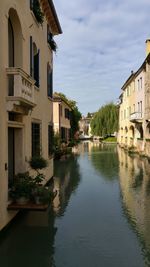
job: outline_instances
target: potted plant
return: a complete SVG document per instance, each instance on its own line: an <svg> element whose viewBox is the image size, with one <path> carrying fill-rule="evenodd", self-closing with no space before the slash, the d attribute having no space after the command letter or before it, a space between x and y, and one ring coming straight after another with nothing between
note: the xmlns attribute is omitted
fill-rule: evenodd
<svg viewBox="0 0 150 267"><path fill-rule="evenodd" d="M14 201L18 204L22 205L26 204L29 200L30 199L33 185L32 178L29 174L30 173L26 172L24 173L20 173L16 175L10 191L10 196L13 200Z"/></svg>
<svg viewBox="0 0 150 267"><path fill-rule="evenodd" d="M33 194L34 201L37 205L40 204L46 204L50 202L52 198L52 193L49 188L41 185L37 185L34 189Z"/></svg>
<svg viewBox="0 0 150 267"><path fill-rule="evenodd" d="M45 159L41 156L35 156L31 158L29 162L30 166L31 166L31 168L35 170L39 173L39 171L37 171L47 167L48 165L47 160Z"/></svg>
<svg viewBox="0 0 150 267"><path fill-rule="evenodd" d="M48 44L49 44L51 49L55 52L57 51L57 45L54 39L53 40L53 36L49 31L48 36Z"/></svg>
<svg viewBox="0 0 150 267"><path fill-rule="evenodd" d="M32 9L33 12L38 23L42 25L44 20L44 15L41 9L40 5L39 0L33 0Z"/></svg>

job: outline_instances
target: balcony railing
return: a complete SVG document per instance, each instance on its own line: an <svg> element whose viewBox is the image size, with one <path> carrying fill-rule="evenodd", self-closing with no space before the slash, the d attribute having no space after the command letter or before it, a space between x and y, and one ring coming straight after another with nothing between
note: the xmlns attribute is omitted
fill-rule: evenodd
<svg viewBox="0 0 150 267"><path fill-rule="evenodd" d="M142 112L135 112L131 114L130 115L130 121L133 122L137 122L142 120L143 119L143 115Z"/></svg>
<svg viewBox="0 0 150 267"><path fill-rule="evenodd" d="M24 71L20 68L16 68L12 67L11 68L7 68L6 70L8 77L8 94L7 101L8 101L18 106L23 106L30 110L31 109L35 106L34 95L34 85L35 81ZM12 111L14 110L10 110L8 111Z"/></svg>

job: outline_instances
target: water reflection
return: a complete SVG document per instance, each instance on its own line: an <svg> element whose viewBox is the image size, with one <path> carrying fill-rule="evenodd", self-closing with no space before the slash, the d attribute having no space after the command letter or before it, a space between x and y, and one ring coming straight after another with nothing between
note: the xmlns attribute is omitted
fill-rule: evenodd
<svg viewBox="0 0 150 267"><path fill-rule="evenodd" d="M13 224L5 232L1 233L0 238L0 265L4 267L25 267L29 266L38 267L53 267L55 266L53 258L54 250L54 240L57 229L54 226L54 218L52 209L50 212L32 212L24 213L16 218Z"/></svg>
<svg viewBox="0 0 150 267"><path fill-rule="evenodd" d="M112 266L119 267L137 267L150 266L150 170L150 166L148 160L134 155L129 155L115 145L102 145L98 143L84 142L79 145L75 150L76 155L64 160L55 162L54 185L54 190L59 191L50 210L46 212L27 212L18 217L8 230L0 234L0 263L2 267L78 267L108 267Z"/></svg>
<svg viewBox="0 0 150 267"><path fill-rule="evenodd" d="M75 193L76 190L79 185L81 177L80 176L79 170L78 157L76 156L70 156L69 158L61 161L57 161L55 162L54 181L54 191L57 190L57 195L53 202L53 208L57 216L61 216L64 213L69 201L71 194Z"/></svg>
<svg viewBox="0 0 150 267"><path fill-rule="evenodd" d="M100 144L90 142L90 155L91 161L95 169L107 180L114 180L118 179L118 175L117 177L119 165L118 160L118 156L117 149L116 145L108 144L110 145L104 144Z"/></svg>
<svg viewBox="0 0 150 267"><path fill-rule="evenodd" d="M130 155L124 152L122 149L118 148L119 164L119 172L121 193L122 203L123 212L132 228L136 233L139 239L141 246L141 250L144 257L145 262L145 266L150 266L150 164L146 158L141 158L136 155Z"/></svg>

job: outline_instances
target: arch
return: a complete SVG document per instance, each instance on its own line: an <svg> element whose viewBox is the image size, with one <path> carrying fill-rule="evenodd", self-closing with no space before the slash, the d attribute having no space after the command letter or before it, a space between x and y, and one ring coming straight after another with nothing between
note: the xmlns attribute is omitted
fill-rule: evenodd
<svg viewBox="0 0 150 267"><path fill-rule="evenodd" d="M8 63L9 67L22 67L23 55L23 38L21 24L17 13L15 9L11 8L10 8L9 12L8 25L8 42L9 52L8 50L9 56L9 61Z"/></svg>
<svg viewBox="0 0 150 267"><path fill-rule="evenodd" d="M150 123L149 121L146 127L146 137L149 138L150 136Z"/></svg>
<svg viewBox="0 0 150 267"><path fill-rule="evenodd" d="M143 139L143 129L142 124L137 124L136 127L138 135L137 137Z"/></svg>
<svg viewBox="0 0 150 267"><path fill-rule="evenodd" d="M129 131L131 139L132 138L134 138L135 132L134 126L130 126Z"/></svg>
<svg viewBox="0 0 150 267"><path fill-rule="evenodd" d="M126 135L128 133L128 129L126 125L124 130L125 132Z"/></svg>

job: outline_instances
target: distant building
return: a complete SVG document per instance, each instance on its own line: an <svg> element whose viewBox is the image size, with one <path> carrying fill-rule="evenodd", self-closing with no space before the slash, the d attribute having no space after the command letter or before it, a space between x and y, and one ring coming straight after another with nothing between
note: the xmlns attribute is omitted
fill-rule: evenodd
<svg viewBox="0 0 150 267"><path fill-rule="evenodd" d="M119 126L118 141L120 145L127 148L131 148L133 147L144 154L149 155L150 149L150 141L149 143L150 137L150 40L146 40L146 50L147 56L143 63L138 70L134 73L132 72L130 76L127 80L122 87L122 92L120 96L119 113Z"/></svg>
<svg viewBox="0 0 150 267"><path fill-rule="evenodd" d="M0 180L0 230L15 216L16 212L12 211L7 211L7 207L9 202L8 192L13 182L15 174L29 170L29 166L28 162L32 156L42 155L48 162L48 166L45 171L46 179L50 179L53 175L52 140L53 110L53 103L52 99L53 89L52 83L53 63L53 51L57 47L52 37L62 32L52 0L0 0L0 34L1 38L0 49L0 86L1 84L0 97L1 101L0 108L0 145L1 149L0 168L1 177ZM38 13L36 11L39 4Z"/></svg>
<svg viewBox="0 0 150 267"><path fill-rule="evenodd" d="M92 117L88 118L90 117L85 117L83 116L79 122L79 129L80 135L87 136L85 135L90 136L91 136L91 127L90 125Z"/></svg>
<svg viewBox="0 0 150 267"><path fill-rule="evenodd" d="M70 123L71 113L71 108L66 101L59 96L55 95L53 97L53 125L55 134L58 133L62 141L69 142L70 136L70 131L71 127Z"/></svg>

